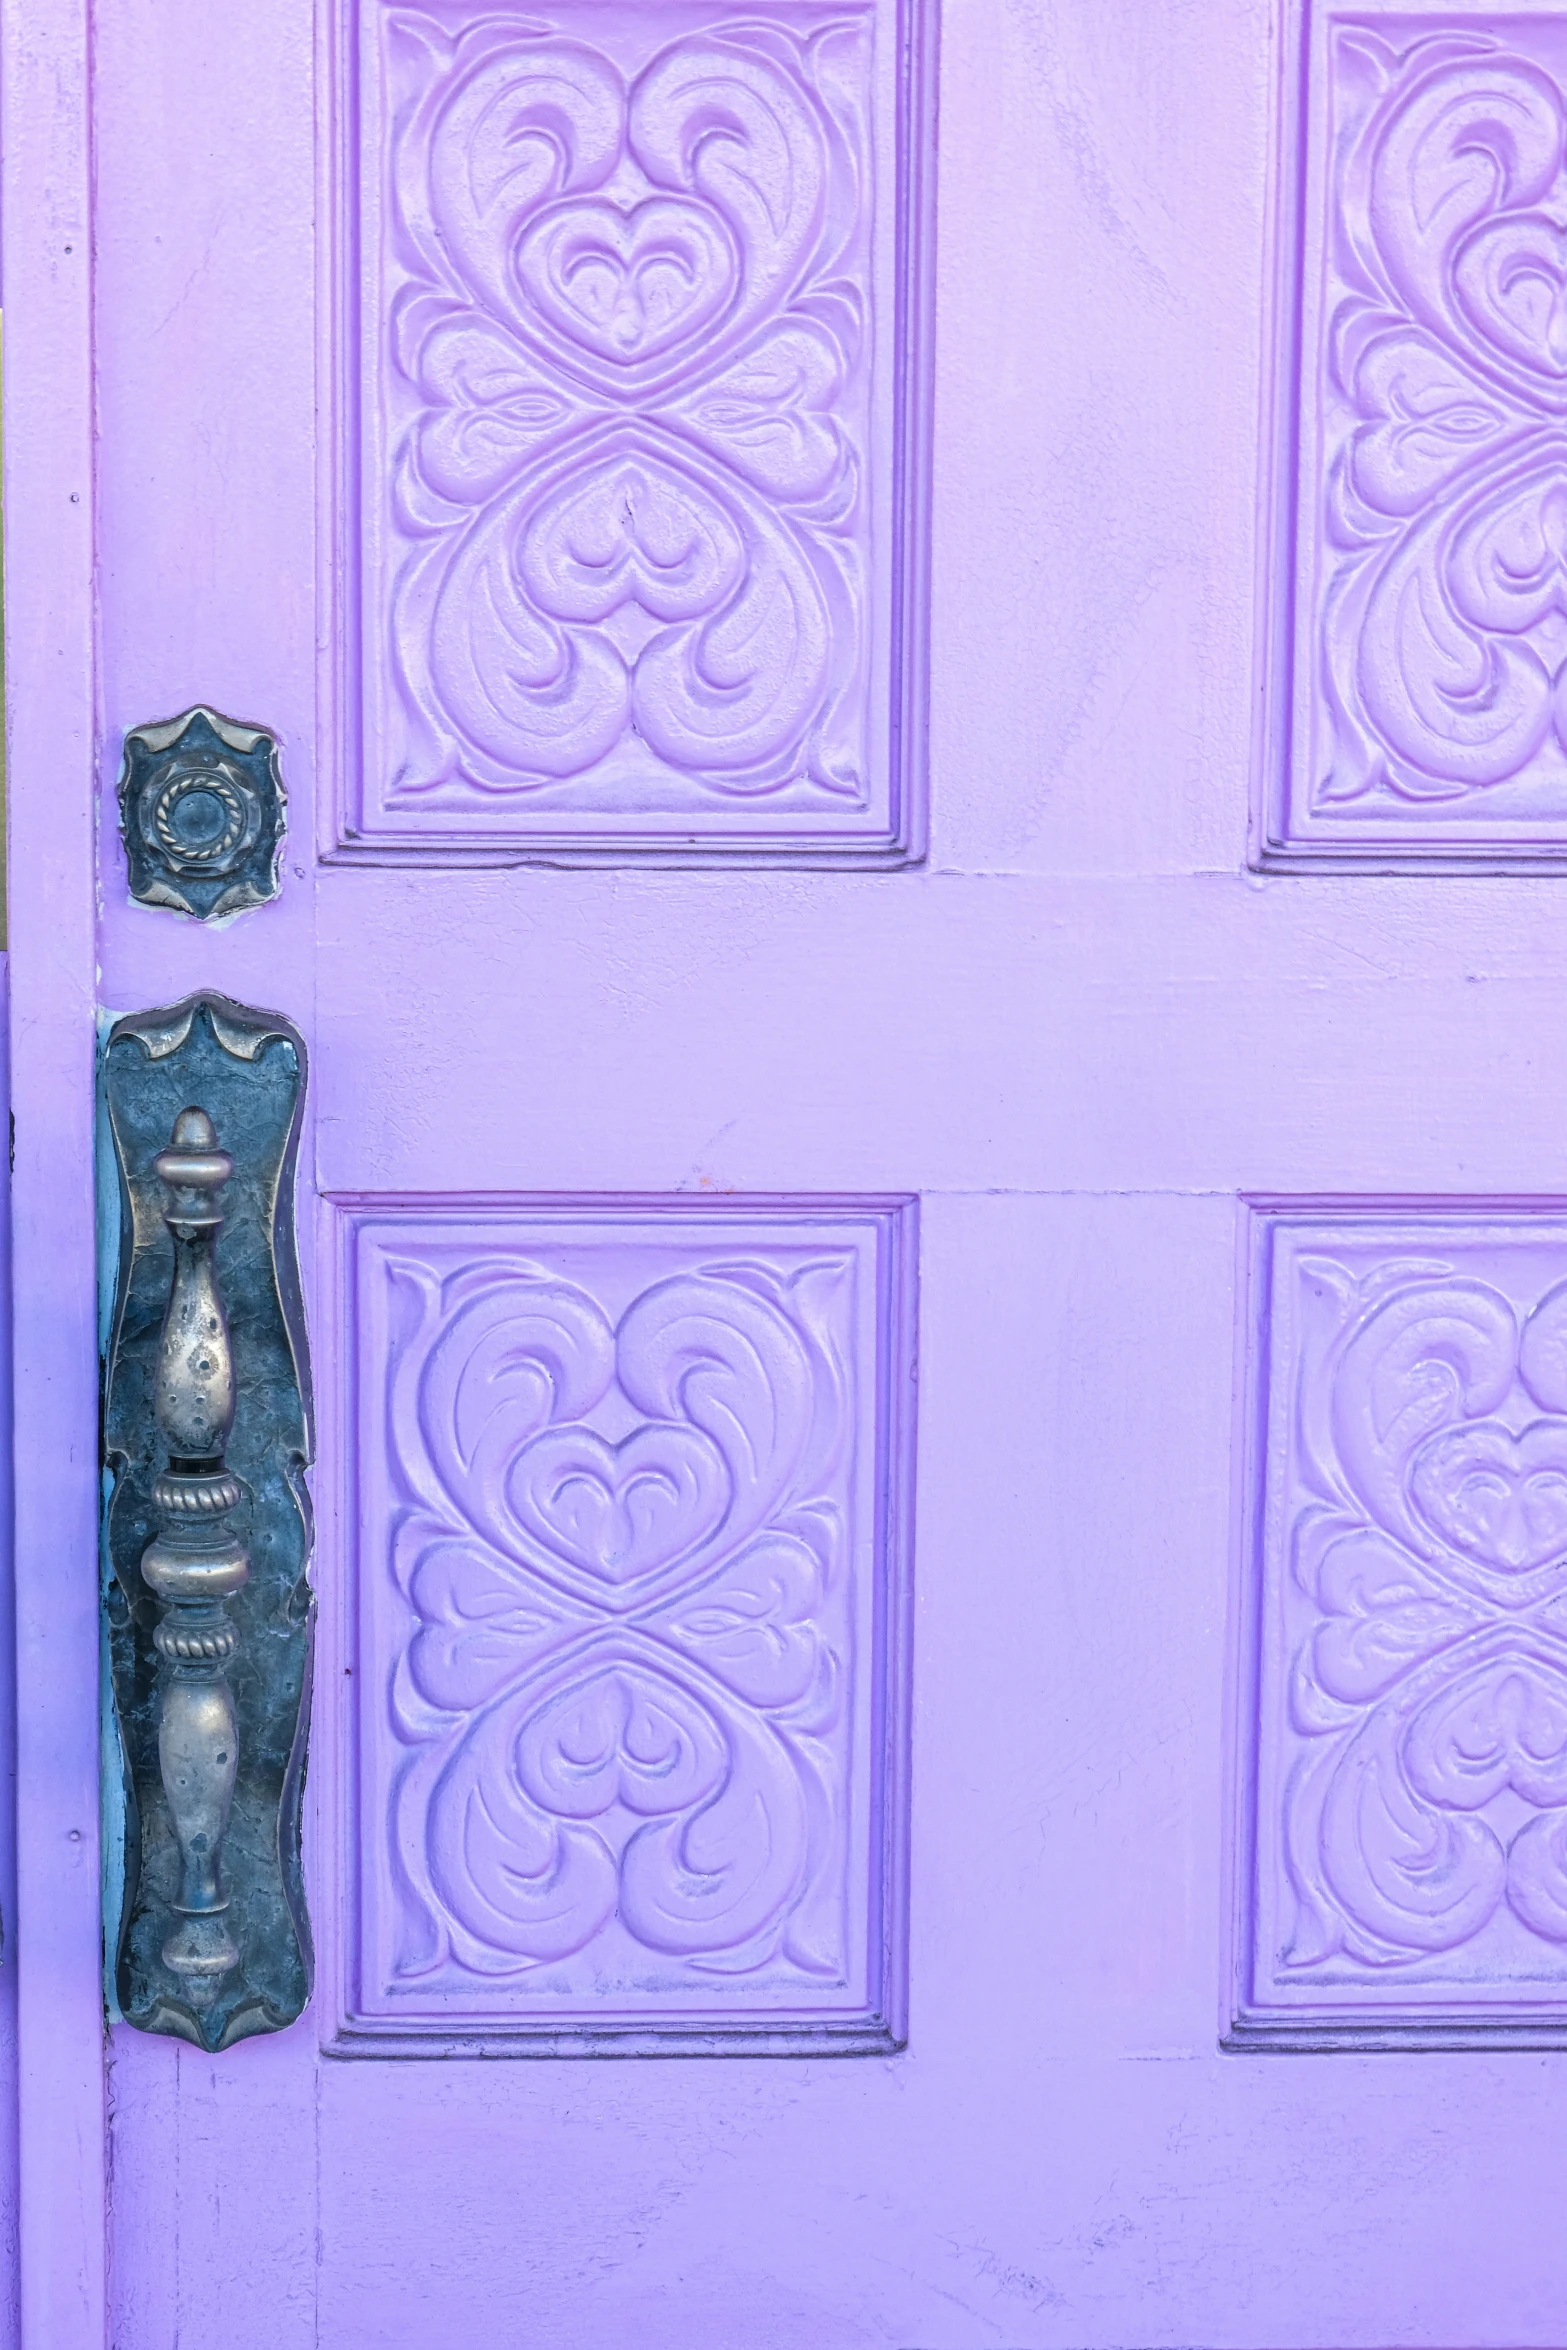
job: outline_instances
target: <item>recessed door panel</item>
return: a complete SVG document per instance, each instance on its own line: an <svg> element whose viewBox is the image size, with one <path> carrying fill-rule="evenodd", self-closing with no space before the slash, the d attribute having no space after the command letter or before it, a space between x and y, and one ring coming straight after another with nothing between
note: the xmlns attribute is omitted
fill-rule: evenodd
<svg viewBox="0 0 1567 2350"><path fill-rule="evenodd" d="M612 2047L895 2047L902 2033L906 1545L909 1531L912 1217L901 1205L406 1200L336 1203L345 1300L343 1654L345 1881L341 2045L368 2053L485 2047L581 2054Z"/></svg>
<svg viewBox="0 0 1567 2350"><path fill-rule="evenodd" d="M926 0L777 0L745 13L711 0L657 10L585 0L516 20L477 8L344 3L340 24L335 305L346 587L335 845L360 852L907 856L920 843L924 465L922 152L927 133Z"/></svg>
<svg viewBox="0 0 1567 2350"><path fill-rule="evenodd" d="M1282 514L1271 570L1274 734L1266 756L1265 856L1286 861L1556 863L1567 853L1567 740L1561 688L1565 635L1558 515L1567 406L1567 331L1561 292L1561 195L1567 143L1567 21L1558 9L1424 9L1305 0L1288 17L1274 280L1280 329L1275 390Z"/></svg>
<svg viewBox="0 0 1567 2350"><path fill-rule="evenodd" d="M1561 1564L1567 1541L1567 1225L1560 1208L1473 1209L1270 1211L1258 1218L1254 1338L1258 1387L1256 1541L1246 1574L1255 1677L1242 1780L1254 1797L1239 2038L1288 2045L1482 2045L1567 2041L1567 1628Z"/></svg>

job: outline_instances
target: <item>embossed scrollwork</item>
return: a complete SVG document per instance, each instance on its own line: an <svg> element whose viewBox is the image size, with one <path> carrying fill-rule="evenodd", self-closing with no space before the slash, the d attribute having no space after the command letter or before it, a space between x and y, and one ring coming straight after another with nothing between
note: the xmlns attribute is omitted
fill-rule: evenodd
<svg viewBox="0 0 1567 2350"><path fill-rule="evenodd" d="M405 1968L452 1966L498 1981L587 1954L611 1970L637 1951L703 1974L829 1981L848 1963L842 1939L845 1779L855 1661L842 1485L849 1410L841 1343L833 1334L844 1264L827 1256L784 1283L757 1264L690 1267L643 1287L613 1315L587 1287L510 1258L479 1259L443 1276L410 1256L395 1263L400 1329L390 1396L391 1436L406 1492L393 1567L414 1630L398 1664L391 1711L404 1756L390 1830L403 1882Z"/></svg>
<svg viewBox="0 0 1567 2350"><path fill-rule="evenodd" d="M1327 489L1317 661L1330 724L1309 779L1315 807L1375 815L1461 807L1513 785L1559 804L1567 777L1567 98L1554 76L1499 37L1467 39L1461 56L1444 37L1416 38L1397 54L1377 34L1345 29L1346 87L1372 89L1356 139L1334 171L1329 256L1332 293L1324 346ZM1516 795L1506 803L1516 819L1530 803Z"/></svg>
<svg viewBox="0 0 1567 2350"><path fill-rule="evenodd" d="M1287 1859L1297 1910L1285 1973L1347 1962L1374 1975L1476 1945L1500 1915L1547 1945L1567 1942L1567 1282L1551 1286L1523 1312L1491 1281L1412 1265L1359 1283L1324 1258L1315 1267L1342 1304L1338 1332L1320 1370L1302 1371L1301 1428L1313 1494L1295 1522L1293 1584L1309 1606L1292 1662L1290 1712L1302 1742L1286 1798Z"/></svg>
<svg viewBox="0 0 1567 2350"><path fill-rule="evenodd" d="M824 62L844 28L799 33L742 21L679 37L631 69L585 41L480 22L454 37L421 19L424 53L437 61L401 132L395 160L400 279L394 328L402 427L395 458L401 555L393 595L394 664L424 770L408 788L507 795L573 787L609 807L778 796L863 804L864 444L867 421L863 159Z"/></svg>

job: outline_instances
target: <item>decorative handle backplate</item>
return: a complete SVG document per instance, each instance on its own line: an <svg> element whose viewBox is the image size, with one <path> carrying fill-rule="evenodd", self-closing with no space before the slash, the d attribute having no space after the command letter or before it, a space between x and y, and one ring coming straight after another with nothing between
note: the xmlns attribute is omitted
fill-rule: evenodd
<svg viewBox="0 0 1567 2350"><path fill-rule="evenodd" d="M308 1368L292 1234L292 1176L305 1074L304 1044L288 1022L206 995L116 1024L105 1054L106 1107L122 1185L119 1281L107 1365L106 1446L115 1481L109 1511L111 1662L124 1768L122 1821L113 1841L124 1889L115 1959L116 1997L131 2023L215 2049L293 2021L309 1998L311 1958L298 1855L298 1798L306 1737L312 1602L305 1576L311 1530L302 1472L311 1455Z"/></svg>

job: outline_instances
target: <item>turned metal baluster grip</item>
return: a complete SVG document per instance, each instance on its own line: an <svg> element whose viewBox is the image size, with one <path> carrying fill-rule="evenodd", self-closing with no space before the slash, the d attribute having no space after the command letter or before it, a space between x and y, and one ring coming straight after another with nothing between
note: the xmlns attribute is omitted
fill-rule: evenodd
<svg viewBox="0 0 1567 2350"><path fill-rule="evenodd" d="M233 1171L206 1111L194 1106L179 1113L168 1147L153 1162L170 1198L163 1217L175 1246L173 1275L157 1360L155 1419L169 1458L151 1494L160 1527L141 1560L143 1578L165 1608L153 1638L164 1663L158 1745L161 1775L180 1855L179 1921L162 1947L162 1962L179 1978L186 2000L198 2011L210 2005L241 1955L228 1929L221 1856L234 1790L238 1757L235 1709L226 1669L238 1641L224 1604L247 1583L249 1557L226 1523L245 1490L223 1464L236 1406L232 1353L215 1261L215 1239L223 1221L215 1197Z"/></svg>

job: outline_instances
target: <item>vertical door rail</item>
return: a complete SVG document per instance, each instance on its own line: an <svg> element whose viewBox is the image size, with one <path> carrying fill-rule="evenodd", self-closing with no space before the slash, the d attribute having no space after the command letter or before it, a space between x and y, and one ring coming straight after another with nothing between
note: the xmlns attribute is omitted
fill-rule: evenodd
<svg viewBox="0 0 1567 2350"><path fill-rule="evenodd" d="M95 703L87 0L0 0L0 149L3 153L4 489L10 900L17 1632L18 1898L13 1938L19 1997L20 2289L24 2350L101 2350L105 2339L105 2122L99 1892L98 1705L99 1679L97 1378L93 1164Z"/></svg>

